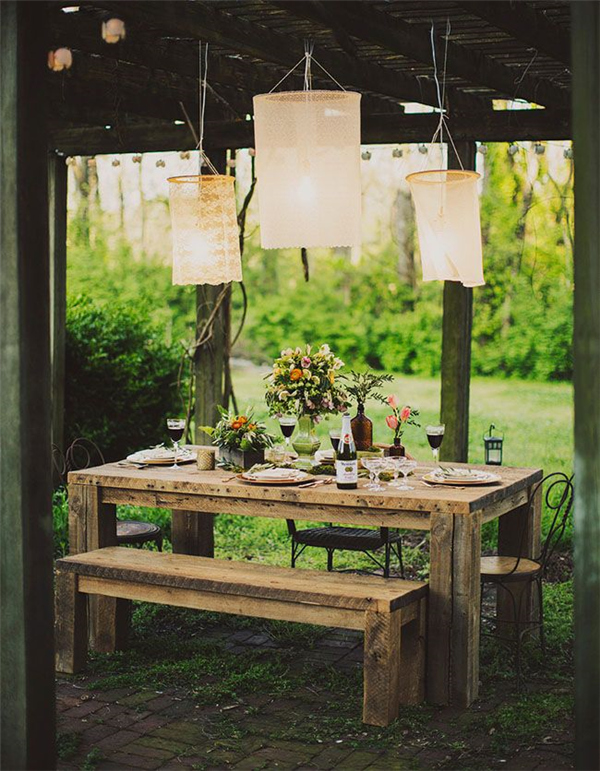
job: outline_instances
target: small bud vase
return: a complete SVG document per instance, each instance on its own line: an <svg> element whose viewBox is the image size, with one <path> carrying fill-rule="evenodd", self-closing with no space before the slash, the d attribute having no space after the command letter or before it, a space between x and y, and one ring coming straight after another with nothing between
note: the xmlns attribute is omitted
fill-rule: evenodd
<svg viewBox="0 0 600 771"><path fill-rule="evenodd" d="M394 443L390 446L389 451L389 455L393 457L401 457L405 456L405 447L401 443L401 439L394 439Z"/></svg>

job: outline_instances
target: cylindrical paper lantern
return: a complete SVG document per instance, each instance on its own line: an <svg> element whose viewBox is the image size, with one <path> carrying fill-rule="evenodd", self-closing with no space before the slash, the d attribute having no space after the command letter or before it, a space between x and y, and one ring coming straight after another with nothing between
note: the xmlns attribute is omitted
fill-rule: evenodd
<svg viewBox="0 0 600 771"><path fill-rule="evenodd" d="M477 184L480 175L474 171L454 170L433 170L410 174L407 178L415 204L417 225L424 281L439 280L459 281L465 286L476 286L485 284L483 273L479 199Z"/></svg>
<svg viewBox="0 0 600 771"><path fill-rule="evenodd" d="M218 284L242 280L241 260L233 176L220 175L169 177L170 202L173 248L173 284Z"/></svg>
<svg viewBox="0 0 600 771"><path fill-rule="evenodd" d="M360 118L360 94L346 91L307 91L267 93L254 97L255 138L261 238L262 248L356 246L361 242Z"/></svg>

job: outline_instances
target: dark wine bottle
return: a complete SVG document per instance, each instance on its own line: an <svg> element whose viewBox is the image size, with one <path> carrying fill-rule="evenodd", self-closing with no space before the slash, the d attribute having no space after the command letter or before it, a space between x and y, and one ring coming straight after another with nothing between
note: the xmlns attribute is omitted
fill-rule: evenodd
<svg viewBox="0 0 600 771"><path fill-rule="evenodd" d="M352 433L350 415L349 413L344 413L342 421L342 426L338 448L336 456L336 482L338 488L348 490L357 488L358 474L358 464L356 447Z"/></svg>

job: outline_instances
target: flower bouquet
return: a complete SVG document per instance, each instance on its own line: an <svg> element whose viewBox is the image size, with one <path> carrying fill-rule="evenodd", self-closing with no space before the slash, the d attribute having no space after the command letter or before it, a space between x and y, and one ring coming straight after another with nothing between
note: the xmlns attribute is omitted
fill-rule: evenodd
<svg viewBox="0 0 600 771"><path fill-rule="evenodd" d="M392 408L392 414L386 417L386 424L394 433L394 445L389 452L394 455L404 455L405 451L401 441L402 436L407 425L421 426L416 419L420 411L409 406L400 407L396 396L390 395L386 400L387 404Z"/></svg>
<svg viewBox="0 0 600 771"><path fill-rule="evenodd" d="M222 418L214 428L204 426L200 429L212 437L213 442L219 449L219 460L247 469L256 463L264 463L264 453L265 449L272 447L275 441L275 437L269 433L265 424L259 421L254 420L252 411L248 410L245 414L237 415L218 406Z"/></svg>
<svg viewBox="0 0 600 771"><path fill-rule="evenodd" d="M347 393L336 380L339 371L345 364L331 352L329 346L325 344L314 350L311 345L283 350L278 358L274 361L272 373L267 376L266 399L270 414L277 416L286 415L296 415L299 419L298 434L292 445L300 455L312 454L321 445L314 433L314 423L318 422L323 415L343 412L349 405Z"/></svg>

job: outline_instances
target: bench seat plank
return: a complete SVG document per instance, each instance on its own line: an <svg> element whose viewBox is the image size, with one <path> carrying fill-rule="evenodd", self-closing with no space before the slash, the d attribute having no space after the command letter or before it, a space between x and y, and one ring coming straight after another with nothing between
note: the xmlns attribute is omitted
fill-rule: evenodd
<svg viewBox="0 0 600 771"><path fill-rule="evenodd" d="M427 585L421 582L363 576L348 576L318 571L283 568L259 564L130 549L123 547L109 547L57 560L57 568L86 577L192 590L261 599L268 599L299 604L311 604L360 611L369 610L387 612L404 607L427 593Z"/></svg>

